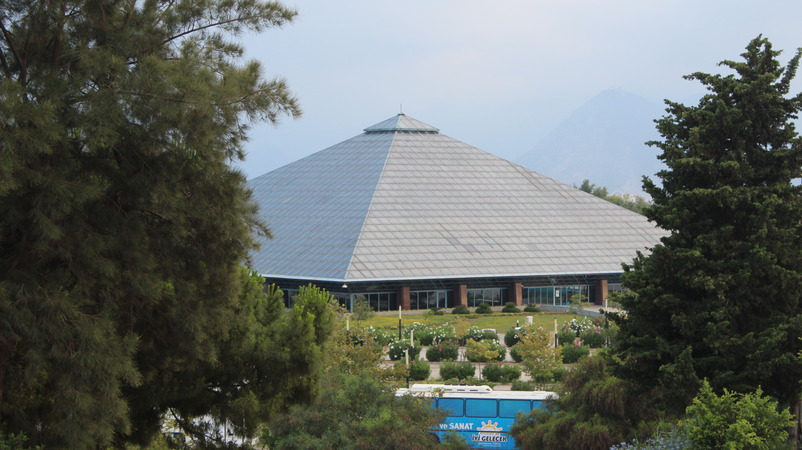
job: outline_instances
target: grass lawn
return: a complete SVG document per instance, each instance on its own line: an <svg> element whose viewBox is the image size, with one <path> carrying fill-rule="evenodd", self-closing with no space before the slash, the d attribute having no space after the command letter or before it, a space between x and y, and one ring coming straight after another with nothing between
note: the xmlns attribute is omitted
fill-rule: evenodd
<svg viewBox="0 0 802 450"><path fill-rule="evenodd" d="M544 328L549 331L554 330L555 319L559 326L572 319L580 317L574 314L545 312L537 313L504 313L482 314L454 315L449 313L442 315L431 315L422 310L420 314L402 314L402 323L404 327L416 322L430 326L434 326L449 323L453 324L457 320L461 319L467 321L469 325L481 328L491 328L500 333L504 333L516 325L516 320L520 326L526 324L526 316L532 316L535 326ZM398 328L398 315L376 315L370 319L363 322L351 321L356 324L385 328Z"/></svg>

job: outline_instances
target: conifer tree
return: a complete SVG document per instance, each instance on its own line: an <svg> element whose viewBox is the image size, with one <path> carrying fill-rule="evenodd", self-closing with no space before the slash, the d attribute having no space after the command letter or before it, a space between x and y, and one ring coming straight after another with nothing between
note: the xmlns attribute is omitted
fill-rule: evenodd
<svg viewBox="0 0 802 450"><path fill-rule="evenodd" d="M241 61L242 51L229 37L288 23L296 13L278 3L255 0L39 2L0 0L0 345L0 432L25 432L33 443L81 449L133 438L144 441L158 429L159 416L168 406L195 415L207 414L221 392L209 377L234 348L231 336L250 335L241 320L257 320L242 300L240 267L253 245L252 232L268 232L259 222L243 176L228 164L241 156L250 121L276 122L281 116L301 113L282 79L264 80L259 63ZM290 338L300 349L298 359L276 354L285 361L274 369L308 377L317 342L326 333L314 331L321 317L299 308L291 319L301 327L278 327L267 341L275 343ZM273 390L260 391L261 400L307 398L309 383L300 379L294 387L278 382ZM245 380L247 375L226 372L226 378ZM255 343L265 352L283 350ZM259 314L277 314L271 307Z"/></svg>
<svg viewBox="0 0 802 450"><path fill-rule="evenodd" d="M644 187L654 203L645 210L648 218L668 233L649 255L640 255L625 269L624 284L635 293L621 301L628 313L620 322L617 347L622 363L618 375L661 388L666 408L681 413L707 378L717 392L723 388L746 393L760 387L786 407L799 404L802 364L794 357L801 349L802 323L802 199L798 180L802 163L802 143L793 124L802 105L802 95L788 95L800 59L799 50L783 68L769 41L760 36L749 43L741 61L724 61L720 64L732 70L729 75L695 73L685 78L701 82L710 91L694 107L668 101L667 115L656 122L663 139L649 144L659 147L667 168L659 173L659 183L645 178Z"/></svg>

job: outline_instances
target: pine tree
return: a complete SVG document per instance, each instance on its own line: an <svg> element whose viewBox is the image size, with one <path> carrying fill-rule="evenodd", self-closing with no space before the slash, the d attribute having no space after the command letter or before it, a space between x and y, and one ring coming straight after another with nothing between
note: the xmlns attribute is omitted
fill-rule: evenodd
<svg viewBox="0 0 802 450"><path fill-rule="evenodd" d="M798 179L802 165L802 143L793 124L802 105L802 95L788 96L801 54L799 50L784 68L768 40L760 36L749 43L741 61L724 61L720 63L734 72L726 75L695 73L685 78L701 82L710 91L694 107L668 101L667 115L656 122L663 140L649 143L660 148L667 168L659 173L660 183L645 179L643 186L654 202L645 210L648 218L669 233L648 255L639 255L623 276L624 284L636 294L621 300L629 315L619 320L618 351L623 362L618 375L661 388L666 408L681 413L699 389L701 379L708 379L714 389L750 392L760 387L787 407L799 401L802 364L794 357L802 346L802 232L802 204Z"/></svg>
<svg viewBox="0 0 802 450"><path fill-rule="evenodd" d="M168 406L201 415L209 412L210 381L205 370L225 360L226 341L241 330L240 266L253 246L252 233L268 231L258 220L243 176L228 164L241 156L249 122L301 113L283 80L264 80L258 62L241 62L242 49L228 37L287 23L296 14L278 3L255 0L154 2L96 1L31 2L0 0L0 304L0 432L26 432L33 442L61 447L84 448L136 437L143 442L158 429L159 414ZM303 327L293 331L297 346L313 345L324 333L309 331L317 322L298 309ZM262 393L280 399L306 396L307 386L301 380L294 389ZM303 376L308 368L302 358L290 372ZM300 352L312 358L313 348Z"/></svg>

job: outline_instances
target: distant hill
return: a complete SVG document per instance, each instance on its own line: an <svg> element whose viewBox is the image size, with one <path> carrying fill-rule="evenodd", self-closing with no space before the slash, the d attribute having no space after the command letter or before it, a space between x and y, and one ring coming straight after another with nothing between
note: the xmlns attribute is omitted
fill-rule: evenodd
<svg viewBox="0 0 802 450"><path fill-rule="evenodd" d="M579 186L585 178L596 185L607 187L610 194L642 194L641 179L643 175L651 176L663 167L657 157L659 149L646 146L644 142L660 138L653 121L664 114L664 106L623 90L606 90L589 100L539 142L533 150L519 158L515 162L537 172L565 183Z"/></svg>

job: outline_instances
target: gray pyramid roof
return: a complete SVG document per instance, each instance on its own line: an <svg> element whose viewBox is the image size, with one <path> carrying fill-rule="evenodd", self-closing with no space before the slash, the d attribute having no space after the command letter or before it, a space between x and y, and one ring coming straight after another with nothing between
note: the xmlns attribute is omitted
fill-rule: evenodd
<svg viewBox="0 0 802 450"><path fill-rule="evenodd" d="M365 133L249 181L263 220L269 225L274 238L262 241L262 248L251 256L254 268L265 277L349 281L621 273L622 262L630 262L637 251L653 247L665 233L640 215L439 133L437 129L401 114L366 129Z"/></svg>

